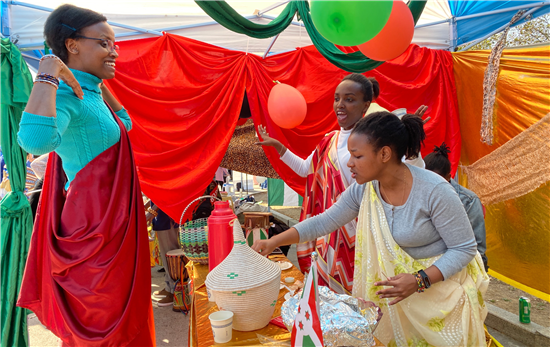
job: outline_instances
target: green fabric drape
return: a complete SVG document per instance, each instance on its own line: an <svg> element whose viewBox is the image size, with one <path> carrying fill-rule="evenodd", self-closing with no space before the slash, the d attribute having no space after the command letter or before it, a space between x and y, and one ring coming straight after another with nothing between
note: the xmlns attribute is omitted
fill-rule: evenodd
<svg viewBox="0 0 550 347"><path fill-rule="evenodd" d="M27 66L19 50L7 39L1 39L1 105L0 140L3 154L9 174L11 190L0 202L1 236L0 244L1 278L0 302L1 306L1 346L28 346L27 319L27 310L15 306L17 300L25 266L33 225L30 205L23 191L25 187L26 175L26 153L17 143L17 133L23 110L28 100L32 86L32 78Z"/></svg>
<svg viewBox="0 0 550 347"><path fill-rule="evenodd" d="M252 22L238 14L233 8L224 1L204 1L196 0L195 2L212 18L217 22L228 29L238 33L242 33L255 38L267 38L281 33L291 22L296 11L303 22L310 38L317 49L326 59L336 66L348 72L365 72L373 69L384 63L382 62L369 59L360 52L356 52L347 54L338 49L335 45L324 38L316 29L311 18L308 1L296 0L290 1L278 17L270 23L266 25L262 25ZM422 13L427 1L411 0L408 5L416 24Z"/></svg>
<svg viewBox="0 0 550 347"><path fill-rule="evenodd" d="M217 22L228 29L254 38L263 39L276 36L289 26L292 21L297 10L295 1L290 1L280 15L268 24L257 24L245 18L238 13L228 4L224 1L203 1L197 0L196 3L200 7L212 18Z"/></svg>
<svg viewBox="0 0 550 347"><path fill-rule="evenodd" d="M343 52L332 43L324 38L317 30L314 25L310 13L309 2L305 1L297 1L298 12L313 43L319 52L330 62L334 65L346 71L361 73L374 69L384 63L374 60L368 58L359 51L347 54ZM425 1L410 1L408 5L416 24L427 2Z"/></svg>
<svg viewBox="0 0 550 347"><path fill-rule="evenodd" d="M299 14L304 24L310 38L317 49L327 60L337 67L349 72L355 72L362 73L374 69L384 63L382 62L373 60L368 58L359 51L347 54L343 52L332 43L324 38L317 30L314 25L310 14L309 3L306 1L298 1L298 6Z"/></svg>

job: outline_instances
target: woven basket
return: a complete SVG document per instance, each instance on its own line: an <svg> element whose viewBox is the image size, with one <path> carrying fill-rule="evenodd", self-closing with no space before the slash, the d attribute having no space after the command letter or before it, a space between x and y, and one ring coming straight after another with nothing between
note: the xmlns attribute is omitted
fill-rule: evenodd
<svg viewBox="0 0 550 347"><path fill-rule="evenodd" d="M208 264L208 235L207 218L203 218L187 222L182 225L182 220L186 212L193 204L195 202L202 199L211 198L215 199L219 201L218 197L210 196L202 196L190 202L183 212L180 218L179 231L179 239L180 245L185 255L188 259L201 264Z"/></svg>
<svg viewBox="0 0 550 347"><path fill-rule="evenodd" d="M233 229L234 244L231 253L216 267L208 275L205 282L208 289L214 292L214 298L219 309L234 312L233 329L241 331L251 331L265 327L272 317L277 301L280 288L280 282L281 270L277 263L273 262L254 251L247 245L239 222L236 218L233 223Z"/></svg>

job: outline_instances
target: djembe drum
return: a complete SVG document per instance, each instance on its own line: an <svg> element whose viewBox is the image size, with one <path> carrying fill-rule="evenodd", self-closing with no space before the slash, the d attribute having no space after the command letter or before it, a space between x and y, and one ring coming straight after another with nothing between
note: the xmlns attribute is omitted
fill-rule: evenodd
<svg viewBox="0 0 550 347"><path fill-rule="evenodd" d="M175 249L166 253L166 258L169 274L175 284L173 299L173 310L178 312L180 311L186 313L189 311L190 302L189 297L189 277L185 266L187 262L187 259L181 249Z"/></svg>

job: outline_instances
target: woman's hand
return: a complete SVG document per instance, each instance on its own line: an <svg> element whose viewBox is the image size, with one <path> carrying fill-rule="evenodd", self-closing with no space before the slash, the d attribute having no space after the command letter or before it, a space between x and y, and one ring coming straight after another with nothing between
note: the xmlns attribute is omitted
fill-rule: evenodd
<svg viewBox="0 0 550 347"><path fill-rule="evenodd" d="M268 239L268 240L256 240L251 248L262 255L265 256L269 255L274 249L278 247L277 243L272 239Z"/></svg>
<svg viewBox="0 0 550 347"><path fill-rule="evenodd" d="M78 82L69 68L65 64L61 59L56 56L52 55L47 55L40 60L39 66L38 73L46 73L60 79L73 89L73 91L78 98L83 99L83 92Z"/></svg>
<svg viewBox="0 0 550 347"><path fill-rule="evenodd" d="M254 144L258 145L271 146L275 146L280 143L278 140L271 138L267 132L266 128L262 125L258 125L258 132L260 136L262 141L259 141Z"/></svg>
<svg viewBox="0 0 550 347"><path fill-rule="evenodd" d="M265 127L259 124L258 128L258 132L260 136L262 141L257 142L254 144L259 145L270 146L274 147L277 151L280 157L282 157L285 153L287 149L277 140L273 138L270 137Z"/></svg>
<svg viewBox="0 0 550 347"><path fill-rule="evenodd" d="M381 298L396 298L388 304L393 305L405 299L418 290L418 285L415 276L411 274L402 273L394 277L391 277L387 280L374 283L375 286L391 286L394 288L388 288L377 291L376 294Z"/></svg>
<svg viewBox="0 0 550 347"><path fill-rule="evenodd" d="M256 145L273 146L275 147L280 146L282 147L282 145L279 141L275 139L270 137L266 129L263 125L259 125L258 128L258 132L260 136L262 141L259 141L255 143Z"/></svg>
<svg viewBox="0 0 550 347"><path fill-rule="evenodd" d="M32 89L26 106L25 111L33 114L48 117L56 117L57 113L56 108L56 95L57 89L54 85L46 83L35 83ZM69 68L65 65L61 59L54 55L45 55L40 61L37 74L45 73L46 74L62 80L69 86L71 87L74 93L78 98L83 99L83 92L78 82Z"/></svg>
<svg viewBox="0 0 550 347"><path fill-rule="evenodd" d="M425 112L426 112L428 108L429 107L425 105L421 105L416 111L414 115L419 117L422 118Z"/></svg>
<svg viewBox="0 0 550 347"><path fill-rule="evenodd" d="M300 242L300 237L298 232L293 226L287 230L280 234L276 235L271 238L267 240L258 240L253 244L252 249L260 254L265 256L270 254L276 248L280 246L293 244Z"/></svg>

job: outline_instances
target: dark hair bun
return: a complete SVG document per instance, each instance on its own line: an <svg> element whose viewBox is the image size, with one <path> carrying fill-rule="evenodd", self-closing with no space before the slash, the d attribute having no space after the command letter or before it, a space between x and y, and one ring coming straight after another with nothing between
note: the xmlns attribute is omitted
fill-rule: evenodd
<svg viewBox="0 0 550 347"><path fill-rule="evenodd" d="M447 154L451 152L449 148L444 142L441 146L434 146L433 152L427 155L424 159L426 169L437 173L444 177L450 174L451 170L451 164Z"/></svg>
<svg viewBox="0 0 550 347"><path fill-rule="evenodd" d="M380 87L379 83L376 79L375 77L368 77L368 80L371 82L373 90L373 98L376 99L379 97L380 91Z"/></svg>
<svg viewBox="0 0 550 347"><path fill-rule="evenodd" d="M434 146L434 148L433 152L437 154L441 155L448 159L448 154L451 152L449 147L443 142L441 146Z"/></svg>
<svg viewBox="0 0 550 347"><path fill-rule="evenodd" d="M423 127L423 122L421 118L413 114L406 114L400 119L405 126L409 135L406 153L405 152L406 159L412 159L417 158L419 154L424 141L426 136Z"/></svg>
<svg viewBox="0 0 550 347"><path fill-rule="evenodd" d="M408 159L412 159L418 156L425 137L425 133L423 129L423 123L421 118L417 116L409 114L405 115L401 120L395 115L386 111L375 112L365 117L356 123L352 133L363 134L367 136L370 143L378 150L385 146L391 147L399 162L404 155Z"/></svg>

